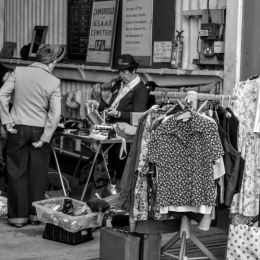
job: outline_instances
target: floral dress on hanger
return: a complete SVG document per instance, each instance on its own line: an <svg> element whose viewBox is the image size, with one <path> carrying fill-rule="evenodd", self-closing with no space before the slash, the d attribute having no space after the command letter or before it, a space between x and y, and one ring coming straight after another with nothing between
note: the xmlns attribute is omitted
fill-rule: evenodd
<svg viewBox="0 0 260 260"><path fill-rule="evenodd" d="M239 82L235 87L232 94L237 97L232 106L234 114L238 117L240 121L238 139L238 150L241 151L241 155L245 160L245 166L241 189L239 193L234 196L231 208L231 213L243 214L245 216L255 216L259 214L259 205L260 183L260 132L254 132L255 118L259 108L259 103L260 101L258 97L259 93L259 78L258 80Z"/></svg>

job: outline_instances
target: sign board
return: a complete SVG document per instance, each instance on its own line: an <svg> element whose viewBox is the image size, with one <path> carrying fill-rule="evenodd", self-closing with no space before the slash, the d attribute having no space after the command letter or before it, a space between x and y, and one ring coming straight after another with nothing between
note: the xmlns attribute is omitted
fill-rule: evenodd
<svg viewBox="0 0 260 260"><path fill-rule="evenodd" d="M121 54L126 54L127 53L133 55L140 64L146 66L150 66L152 61L152 38L153 16L153 0L123 0L122 13L122 31Z"/></svg>
<svg viewBox="0 0 260 260"><path fill-rule="evenodd" d="M89 37L89 41L87 51L86 62L87 64L96 65L111 66L112 62L113 52L114 46L115 32L117 16L118 8L118 0L94 0L93 3L91 22Z"/></svg>
<svg viewBox="0 0 260 260"><path fill-rule="evenodd" d="M67 47L67 51L68 59L77 60L85 60L89 37L90 21L91 17L92 5L93 0L68 0L68 28Z"/></svg>
<svg viewBox="0 0 260 260"><path fill-rule="evenodd" d="M170 62L171 60L172 45L172 41L155 41L154 43L153 60L154 63L163 62Z"/></svg>

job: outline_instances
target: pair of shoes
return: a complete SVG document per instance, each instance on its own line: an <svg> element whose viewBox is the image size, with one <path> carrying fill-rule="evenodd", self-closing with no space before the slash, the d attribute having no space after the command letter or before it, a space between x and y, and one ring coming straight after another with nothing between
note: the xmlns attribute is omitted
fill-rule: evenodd
<svg viewBox="0 0 260 260"><path fill-rule="evenodd" d="M34 225L39 225L43 222L39 221L31 220L30 219L29 224Z"/></svg>
<svg viewBox="0 0 260 260"><path fill-rule="evenodd" d="M22 223L15 223L17 224L13 224L16 228L20 228L24 226L24 224Z"/></svg>

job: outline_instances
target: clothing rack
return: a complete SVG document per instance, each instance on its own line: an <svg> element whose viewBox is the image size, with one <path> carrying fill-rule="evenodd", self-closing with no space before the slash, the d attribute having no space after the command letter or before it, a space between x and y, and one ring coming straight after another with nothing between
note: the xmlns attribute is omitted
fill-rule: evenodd
<svg viewBox="0 0 260 260"><path fill-rule="evenodd" d="M187 97L191 97L192 99L207 100L235 100L236 98L229 95L215 94L213 94L199 93L195 91L181 92L174 92L169 90L163 89L159 91L154 91L150 92L150 95L152 95L163 98L172 98L179 99Z"/></svg>
<svg viewBox="0 0 260 260"><path fill-rule="evenodd" d="M202 243L195 235L190 232L190 225L191 219L184 214L181 219L180 231L164 245L161 249L161 254L169 256L176 259L183 260L189 259L186 255L186 248L187 240L190 239L207 257L201 256L203 257L190 258L193 259L203 259L218 260ZM231 103L231 100L235 100L236 98L229 95L213 94L197 93L196 91L180 92L173 92L168 89L161 89L163 90L150 92L150 94L164 99L168 98L173 99L180 99L184 98L188 99L191 103L193 108L197 108L197 100L217 100L222 101L227 100ZM180 238L181 240L181 245L179 253L179 257L172 254L167 252Z"/></svg>

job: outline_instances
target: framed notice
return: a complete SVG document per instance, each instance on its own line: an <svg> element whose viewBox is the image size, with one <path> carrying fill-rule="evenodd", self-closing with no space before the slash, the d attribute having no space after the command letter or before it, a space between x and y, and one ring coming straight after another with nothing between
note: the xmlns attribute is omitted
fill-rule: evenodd
<svg viewBox="0 0 260 260"><path fill-rule="evenodd" d="M123 0L122 13L122 26L121 53L123 54L127 53L133 55L140 64L144 66L150 66L152 62L152 42L153 14L153 0Z"/></svg>
<svg viewBox="0 0 260 260"><path fill-rule="evenodd" d="M172 45L172 41L154 41L153 59L154 64L155 63L162 62L170 62L171 60Z"/></svg>
<svg viewBox="0 0 260 260"><path fill-rule="evenodd" d="M92 65L111 66L112 62L113 53L115 36L116 23L117 19L118 7L118 0L94 0L93 3L91 22L89 37L89 41L87 51L86 59L86 63Z"/></svg>
<svg viewBox="0 0 260 260"><path fill-rule="evenodd" d="M48 28L48 26L35 26L33 32L31 43L29 51L28 57L36 57L36 54L38 49L40 45L45 43L46 36Z"/></svg>
<svg viewBox="0 0 260 260"><path fill-rule="evenodd" d="M4 42L3 48L2 49L0 53L0 58L2 58L9 59L14 57L14 53L17 47L17 46L16 42Z"/></svg>

